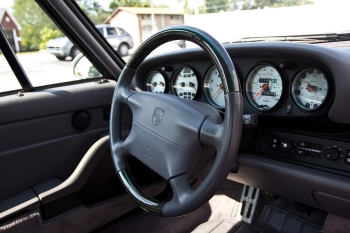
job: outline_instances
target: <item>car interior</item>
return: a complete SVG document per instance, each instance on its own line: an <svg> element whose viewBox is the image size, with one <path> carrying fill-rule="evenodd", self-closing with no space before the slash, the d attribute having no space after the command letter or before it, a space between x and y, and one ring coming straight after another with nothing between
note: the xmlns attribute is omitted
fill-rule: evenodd
<svg viewBox="0 0 350 233"><path fill-rule="evenodd" d="M350 92L350 53L345 48L350 48L350 42L339 45L331 42L318 44L270 42L254 42L221 44L209 33L194 27L182 25L171 26L157 32L138 47L126 64L73 0L36 0L36 2L103 76L41 87L33 87L1 28L0 33L1 50L21 86L21 91L0 92L0 232L273 232L341 232L350 232ZM158 47L173 40L184 40L196 43L198 47L148 56Z"/></svg>

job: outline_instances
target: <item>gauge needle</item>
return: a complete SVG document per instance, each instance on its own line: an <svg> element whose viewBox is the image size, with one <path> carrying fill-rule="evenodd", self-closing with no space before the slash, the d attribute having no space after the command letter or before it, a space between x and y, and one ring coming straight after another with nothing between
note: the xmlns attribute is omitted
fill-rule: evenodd
<svg viewBox="0 0 350 233"><path fill-rule="evenodd" d="M319 101L320 99L319 98L313 90L312 91L311 84L309 82L305 82L307 83L307 87L309 90L309 92L310 90Z"/></svg>
<svg viewBox="0 0 350 233"><path fill-rule="evenodd" d="M189 81L189 86L196 91L194 83L190 82Z"/></svg>
<svg viewBox="0 0 350 233"><path fill-rule="evenodd" d="M219 94L222 89L222 84L220 84L219 87L215 93L212 97L212 100L214 100L218 94Z"/></svg>
<svg viewBox="0 0 350 233"><path fill-rule="evenodd" d="M262 88L252 99L253 100L254 100L268 87L268 83L266 83Z"/></svg>

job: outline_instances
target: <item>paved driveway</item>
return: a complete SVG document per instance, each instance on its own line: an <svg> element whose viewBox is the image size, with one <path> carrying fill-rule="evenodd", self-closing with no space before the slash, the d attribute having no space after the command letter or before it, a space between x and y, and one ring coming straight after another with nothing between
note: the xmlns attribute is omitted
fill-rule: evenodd
<svg viewBox="0 0 350 233"><path fill-rule="evenodd" d="M56 59L56 57L46 52L36 52L32 53L24 53L16 54L33 86L41 86L50 84L70 81L77 80L77 79L73 74L70 66L72 62L68 60L64 61L60 61ZM6 60L2 54L0 57L0 92L9 90L20 89L18 82Z"/></svg>
<svg viewBox="0 0 350 233"><path fill-rule="evenodd" d="M51 84L71 81L78 80L78 78L74 76L71 66L71 60L60 61L54 56L44 51L27 53L22 53L16 54L25 71L29 79L34 87L42 86ZM7 62L4 56L0 54L0 92L21 89L21 87L18 82ZM156 49L152 54L152 55L169 51L177 50L181 49L173 42L170 42ZM131 57L129 56L122 58L126 61ZM130 55L136 48L136 47L129 51Z"/></svg>

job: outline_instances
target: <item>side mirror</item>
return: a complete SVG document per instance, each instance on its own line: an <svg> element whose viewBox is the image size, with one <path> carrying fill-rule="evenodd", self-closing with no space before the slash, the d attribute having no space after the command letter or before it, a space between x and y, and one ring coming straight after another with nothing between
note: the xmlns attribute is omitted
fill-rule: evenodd
<svg viewBox="0 0 350 233"><path fill-rule="evenodd" d="M95 78L102 77L101 73L97 70L87 58L81 53L75 57L71 64L71 66L73 73L76 77L80 79Z"/></svg>

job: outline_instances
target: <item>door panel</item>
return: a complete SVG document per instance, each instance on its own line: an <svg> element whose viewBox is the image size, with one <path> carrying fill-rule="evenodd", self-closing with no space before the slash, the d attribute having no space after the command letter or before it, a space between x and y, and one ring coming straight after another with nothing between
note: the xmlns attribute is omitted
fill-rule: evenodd
<svg viewBox="0 0 350 233"><path fill-rule="evenodd" d="M104 115L103 109L109 106L114 90L115 82L111 81L106 84L98 84L94 82L74 85L30 93L25 93L24 97L10 96L0 98L0 106L2 114L0 116L0 201L26 190L40 183L53 178L64 180L68 178L77 166L81 159L87 151L104 133L108 132L108 121ZM82 109L90 115L91 123L86 129L82 130L74 128L72 121L73 114Z"/></svg>

